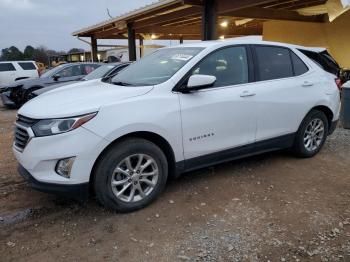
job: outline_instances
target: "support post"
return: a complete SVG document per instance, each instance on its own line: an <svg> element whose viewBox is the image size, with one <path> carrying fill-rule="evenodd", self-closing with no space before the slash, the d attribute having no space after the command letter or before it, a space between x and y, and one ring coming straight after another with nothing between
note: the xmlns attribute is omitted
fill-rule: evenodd
<svg viewBox="0 0 350 262"><path fill-rule="evenodd" d="M144 40L142 36L140 34L139 39L139 46L140 58L142 58L144 54L144 48L143 44L144 46L144 41L142 40Z"/></svg>
<svg viewBox="0 0 350 262"><path fill-rule="evenodd" d="M129 60L132 61L136 61L136 52L135 35L136 35L131 23L129 23L127 24L128 34L128 42Z"/></svg>
<svg viewBox="0 0 350 262"><path fill-rule="evenodd" d="M91 56L92 62L97 62L98 60L97 54L98 50L97 45L97 41L96 37L92 36L91 39Z"/></svg>
<svg viewBox="0 0 350 262"><path fill-rule="evenodd" d="M202 17L202 40L206 41L207 40L216 40L217 38L217 20L218 22L217 13L217 0L204 0L203 10Z"/></svg>

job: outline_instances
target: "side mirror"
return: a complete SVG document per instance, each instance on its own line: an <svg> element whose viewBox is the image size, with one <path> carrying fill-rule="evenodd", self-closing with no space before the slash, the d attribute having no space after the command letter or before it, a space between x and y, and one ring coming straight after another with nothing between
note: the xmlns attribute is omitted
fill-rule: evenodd
<svg viewBox="0 0 350 262"><path fill-rule="evenodd" d="M189 79L187 84L187 88L186 88L188 91L197 90L210 87L216 82L216 78L215 76L207 75L202 75L198 74L196 75L192 75Z"/></svg>
<svg viewBox="0 0 350 262"><path fill-rule="evenodd" d="M117 76L119 72L116 72L116 73L106 76L101 79L102 82L110 82L112 78L116 76L116 74Z"/></svg>
<svg viewBox="0 0 350 262"><path fill-rule="evenodd" d="M60 75L54 75L53 77L54 81L57 81L60 77Z"/></svg>

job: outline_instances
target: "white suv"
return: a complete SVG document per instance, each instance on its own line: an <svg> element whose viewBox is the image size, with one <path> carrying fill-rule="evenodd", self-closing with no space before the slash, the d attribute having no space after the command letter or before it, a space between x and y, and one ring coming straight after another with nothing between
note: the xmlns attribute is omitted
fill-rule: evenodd
<svg viewBox="0 0 350 262"><path fill-rule="evenodd" d="M278 43L242 40L204 42L161 49L132 64L108 82L96 80L63 88L42 95L26 104L19 110L13 150L19 162L19 172L30 181L33 187L43 191L60 193L67 196L74 194L81 198L86 197L89 190L94 192L99 200L107 207L120 211L132 211L146 206L158 196L164 188L169 177L175 177L184 172L239 158L274 150L291 148L299 157L311 157L318 153L328 136L335 128L339 116L340 96L334 75L327 72L301 52L299 47Z"/></svg>
<svg viewBox="0 0 350 262"><path fill-rule="evenodd" d="M14 81L15 81L28 78L35 78L39 77L38 68L35 62L33 61L4 61L0 62L0 87L8 84Z"/></svg>

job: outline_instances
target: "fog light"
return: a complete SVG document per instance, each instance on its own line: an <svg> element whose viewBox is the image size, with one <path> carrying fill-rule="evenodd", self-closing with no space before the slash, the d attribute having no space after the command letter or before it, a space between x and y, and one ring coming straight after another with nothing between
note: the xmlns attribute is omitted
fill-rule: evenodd
<svg viewBox="0 0 350 262"><path fill-rule="evenodd" d="M65 177L66 178L70 178L70 175L71 171L75 158L76 157L72 157L70 158L62 159L58 161L56 167L55 171L61 176Z"/></svg>

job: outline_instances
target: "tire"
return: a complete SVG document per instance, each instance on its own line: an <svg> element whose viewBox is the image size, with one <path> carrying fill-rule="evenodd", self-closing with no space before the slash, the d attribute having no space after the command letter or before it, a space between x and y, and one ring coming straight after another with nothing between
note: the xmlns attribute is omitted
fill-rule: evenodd
<svg viewBox="0 0 350 262"><path fill-rule="evenodd" d="M148 205L156 199L164 189L167 181L168 173L168 165L166 157L161 149L153 143L147 140L139 138L128 138L117 143L105 152L97 164L94 175L94 187L97 198L101 204L107 208L120 212L131 212L142 208Z"/></svg>
<svg viewBox="0 0 350 262"><path fill-rule="evenodd" d="M299 157L305 158L309 158L314 156L320 151L324 144L328 135L329 125L328 120L326 116L322 111L316 110L312 110L307 115L302 122L297 132L294 143L293 150L295 154ZM323 132L318 131L323 128ZM313 129L313 125L316 127Z"/></svg>

